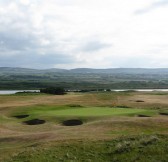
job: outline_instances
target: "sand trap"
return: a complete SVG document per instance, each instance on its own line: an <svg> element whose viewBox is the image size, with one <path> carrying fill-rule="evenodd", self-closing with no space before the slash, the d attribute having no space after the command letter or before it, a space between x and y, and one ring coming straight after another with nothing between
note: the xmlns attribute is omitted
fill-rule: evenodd
<svg viewBox="0 0 168 162"><path fill-rule="evenodd" d="M151 116L140 114L139 113L138 117L151 117Z"/></svg>
<svg viewBox="0 0 168 162"><path fill-rule="evenodd" d="M30 116L28 115L24 114L26 115L18 115L12 116L19 119L25 118Z"/></svg>
<svg viewBox="0 0 168 162"><path fill-rule="evenodd" d="M63 123L61 123L65 126L73 126L82 125L84 123L80 120L74 119L70 120L63 121Z"/></svg>
<svg viewBox="0 0 168 162"><path fill-rule="evenodd" d="M166 113L162 112L164 113L158 113L161 115L168 115L168 113L164 112Z"/></svg>
<svg viewBox="0 0 168 162"><path fill-rule="evenodd" d="M28 121L22 122L28 125L36 125L43 124L47 121L43 120L37 119L33 119Z"/></svg>
<svg viewBox="0 0 168 162"><path fill-rule="evenodd" d="M146 101L140 100L136 100L136 102L144 102Z"/></svg>

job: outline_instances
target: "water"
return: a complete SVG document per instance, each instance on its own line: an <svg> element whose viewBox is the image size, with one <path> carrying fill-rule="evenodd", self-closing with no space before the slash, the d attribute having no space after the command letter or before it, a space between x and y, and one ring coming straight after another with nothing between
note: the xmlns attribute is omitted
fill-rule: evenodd
<svg viewBox="0 0 168 162"><path fill-rule="evenodd" d="M117 92L131 91L132 90L132 91L143 92L156 92L154 91L161 92L168 92L168 89L119 89L117 90L111 90Z"/></svg>
<svg viewBox="0 0 168 162"><path fill-rule="evenodd" d="M18 92L41 92L38 90L0 90L0 94L14 94Z"/></svg>
<svg viewBox="0 0 168 162"><path fill-rule="evenodd" d="M120 92L128 91L131 90L139 92L154 92L152 91L161 92L168 92L168 89L114 89L116 90L112 89L111 91ZM0 95L9 94L14 94L18 92L40 92L40 90L0 90Z"/></svg>

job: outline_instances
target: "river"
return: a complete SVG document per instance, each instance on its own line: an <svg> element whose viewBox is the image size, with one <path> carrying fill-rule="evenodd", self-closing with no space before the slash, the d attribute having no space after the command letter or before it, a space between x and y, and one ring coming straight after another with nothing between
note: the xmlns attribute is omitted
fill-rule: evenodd
<svg viewBox="0 0 168 162"><path fill-rule="evenodd" d="M168 92L168 89L120 89L116 90L110 90L113 91L119 92L126 91L131 91L144 92L151 92L155 91L160 92Z"/></svg>
<svg viewBox="0 0 168 162"><path fill-rule="evenodd" d="M18 92L41 92L38 90L0 90L0 94L14 94Z"/></svg>
<svg viewBox="0 0 168 162"><path fill-rule="evenodd" d="M168 92L168 89L111 89L111 91L120 92L129 91L134 90L132 91L143 92L151 92L155 91L160 92ZM14 94L18 92L40 92L40 90L0 90L0 95L10 94Z"/></svg>

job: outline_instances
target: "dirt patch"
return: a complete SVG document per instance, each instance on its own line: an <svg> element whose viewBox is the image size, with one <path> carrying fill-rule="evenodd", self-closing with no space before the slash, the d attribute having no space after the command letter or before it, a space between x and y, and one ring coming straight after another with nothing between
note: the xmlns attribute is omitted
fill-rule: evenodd
<svg viewBox="0 0 168 162"><path fill-rule="evenodd" d="M63 123L61 123L65 126L73 126L82 125L84 123L80 120L74 119L70 120L63 121Z"/></svg>
<svg viewBox="0 0 168 162"><path fill-rule="evenodd" d="M138 117L151 117L151 116L140 114L139 113Z"/></svg>
<svg viewBox="0 0 168 162"><path fill-rule="evenodd" d="M12 117L14 117L20 119L25 118L30 116L28 115L16 115Z"/></svg>
<svg viewBox="0 0 168 162"><path fill-rule="evenodd" d="M28 121L23 122L24 124L31 125L36 125L43 124L47 121L43 120L37 119L33 119Z"/></svg>

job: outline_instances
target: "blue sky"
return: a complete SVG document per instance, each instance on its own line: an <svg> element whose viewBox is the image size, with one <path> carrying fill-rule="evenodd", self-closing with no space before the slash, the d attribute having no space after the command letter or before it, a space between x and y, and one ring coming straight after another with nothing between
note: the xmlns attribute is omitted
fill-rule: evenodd
<svg viewBox="0 0 168 162"><path fill-rule="evenodd" d="M142 0L138 1L132 0L51 0L0 0L0 67L16 67L39 68L45 69L48 68L65 68L67 69L83 67L92 68L110 68L129 67L164 68L168 67L168 23L167 19L168 15L168 0Z"/></svg>

